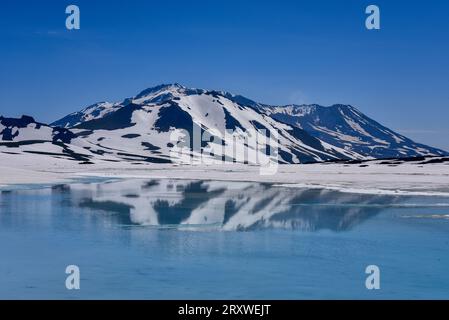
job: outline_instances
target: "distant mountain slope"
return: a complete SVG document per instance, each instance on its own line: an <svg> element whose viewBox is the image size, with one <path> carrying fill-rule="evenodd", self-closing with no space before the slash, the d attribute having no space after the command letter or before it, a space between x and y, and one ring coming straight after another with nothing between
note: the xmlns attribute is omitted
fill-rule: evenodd
<svg viewBox="0 0 449 320"><path fill-rule="evenodd" d="M329 107L325 107L317 105L292 105L283 107L265 106L260 107L273 118L301 128L317 138L330 144L348 150L355 152L364 156L376 158L394 158L422 156L431 155L436 156L447 155L447 152L421 144L415 142L408 138L389 129L368 117L352 106L348 105L334 105Z"/></svg>
<svg viewBox="0 0 449 320"><path fill-rule="evenodd" d="M186 88L177 84L159 86L145 90L136 96L117 104L97 104L58 121L52 124L64 124L80 137L72 143L87 144L92 152L104 154L113 154L132 161L166 162L171 160L174 143L170 137L183 135L182 130L188 133L191 139L189 156L195 156L201 153L211 154L211 158L240 162L249 160L237 151L257 146L256 137L247 133L263 130L268 134L279 139L279 145L274 145L269 141L269 150L279 147L278 157L279 163L301 163L340 159L350 159L359 156L354 153L344 151L322 142L299 128L275 120L256 109L232 101L226 93ZM195 129L209 139L196 148L193 139ZM257 158L266 157L266 150L257 150ZM236 150L225 148L236 141ZM232 130L233 136L227 136L227 130Z"/></svg>
<svg viewBox="0 0 449 320"><path fill-rule="evenodd" d="M4 147L9 152L15 153L36 154L51 156L78 161L87 162L91 159L91 155L81 148L71 145L72 141L76 139L76 135L71 131L65 128L53 127L37 122L31 117L27 116L23 116L20 118L5 118L0 116L0 147Z"/></svg>
<svg viewBox="0 0 449 320"><path fill-rule="evenodd" d="M68 128L72 127L83 122L95 119L100 118L117 109L123 105L118 104L114 104L106 102L99 102L87 107L80 111L71 114L66 116L59 120L52 123L51 122L51 126L54 126Z"/></svg>
<svg viewBox="0 0 449 320"><path fill-rule="evenodd" d="M0 141L6 143L14 143L18 144L25 143L29 143L29 141L63 143L70 143L75 136L70 130L63 128L53 127L37 122L31 117L27 116L23 116L20 118L7 118L0 116Z"/></svg>

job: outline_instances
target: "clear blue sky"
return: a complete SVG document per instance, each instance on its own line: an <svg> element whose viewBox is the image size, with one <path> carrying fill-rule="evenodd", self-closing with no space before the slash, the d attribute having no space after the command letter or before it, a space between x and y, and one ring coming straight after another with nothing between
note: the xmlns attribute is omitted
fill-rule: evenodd
<svg viewBox="0 0 449 320"><path fill-rule="evenodd" d="M353 0L265 1L260 0L150 1L104 1L100 0L44 1L1 0L0 5L0 113L7 116L32 115L39 121L49 122L97 101L116 101L136 94L144 88L162 83L178 82L188 86L231 91L262 102L274 104L301 103L318 103L324 105L338 103L351 104L380 122L421 142L449 149L449 0L419 1L357 1ZM376 3L381 9L381 31L365 30L365 6ZM81 31L65 30L65 7L76 3L81 9Z"/></svg>

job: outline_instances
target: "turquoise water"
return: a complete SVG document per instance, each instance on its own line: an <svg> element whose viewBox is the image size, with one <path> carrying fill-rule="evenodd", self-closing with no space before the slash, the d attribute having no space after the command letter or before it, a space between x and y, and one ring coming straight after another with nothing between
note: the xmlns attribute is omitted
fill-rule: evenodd
<svg viewBox="0 0 449 320"><path fill-rule="evenodd" d="M420 197L356 195L334 191L281 188L266 184L169 180L110 180L0 191L0 299L52 298L59 299L337 299L425 298L449 299L449 199L440 197ZM66 290L66 265L78 265L81 273L81 290ZM374 264L380 268L380 290L367 290L365 286L365 267Z"/></svg>

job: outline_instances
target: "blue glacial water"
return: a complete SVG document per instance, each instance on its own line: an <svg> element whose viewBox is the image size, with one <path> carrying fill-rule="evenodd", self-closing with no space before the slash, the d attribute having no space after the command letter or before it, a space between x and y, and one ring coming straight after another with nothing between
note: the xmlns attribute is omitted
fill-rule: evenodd
<svg viewBox="0 0 449 320"><path fill-rule="evenodd" d="M449 199L441 197L358 195L326 190L295 189L276 187L267 184L169 180L109 180L0 191L0 298L5 299L326 299L388 299L401 298L449 299ZM78 265L81 273L81 290L66 290L66 265ZM365 286L365 267L374 264L380 268L380 290L367 290Z"/></svg>

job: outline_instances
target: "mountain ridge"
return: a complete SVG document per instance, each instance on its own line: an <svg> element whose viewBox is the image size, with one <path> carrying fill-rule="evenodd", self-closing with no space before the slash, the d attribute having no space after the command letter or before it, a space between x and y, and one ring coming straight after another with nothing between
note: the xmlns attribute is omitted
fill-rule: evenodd
<svg viewBox="0 0 449 320"><path fill-rule="evenodd" d="M236 146L256 151L258 159L270 158L268 151L276 149L278 163L302 163L345 160L359 160L420 157L425 156L447 156L448 152L415 142L368 117L351 105L337 104L327 107L316 104L276 106L260 103L243 96L223 91L188 88L178 83L170 83L148 88L131 97L118 102L99 102L72 113L48 125L40 124L48 136L44 141L52 143L54 132L63 132L69 140L58 142L67 144L66 149L82 151L83 157L93 160L148 162L172 162L174 150L180 150L177 143L184 142L183 152L187 151L187 158L205 154L215 159L227 159L234 162L242 162L242 154L234 150L232 154L226 147L236 139ZM30 131L39 136L34 119L25 118L30 122L24 127L12 126L6 121L0 122L1 141L20 140L22 131ZM259 144L250 133L263 131L270 137L276 137L277 141L269 140L264 150L259 150ZM196 132L209 138L196 146L193 138ZM233 136L226 136L229 129L233 132ZM170 141L176 135L179 141Z"/></svg>

